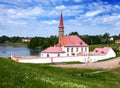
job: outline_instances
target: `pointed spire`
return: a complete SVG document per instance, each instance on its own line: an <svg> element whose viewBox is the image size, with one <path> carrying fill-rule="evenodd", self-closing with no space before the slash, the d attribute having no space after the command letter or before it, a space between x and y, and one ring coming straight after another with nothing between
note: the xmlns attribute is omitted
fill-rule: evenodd
<svg viewBox="0 0 120 88"><path fill-rule="evenodd" d="M62 11L61 9L61 14L60 19L59 28L64 28L63 20Z"/></svg>

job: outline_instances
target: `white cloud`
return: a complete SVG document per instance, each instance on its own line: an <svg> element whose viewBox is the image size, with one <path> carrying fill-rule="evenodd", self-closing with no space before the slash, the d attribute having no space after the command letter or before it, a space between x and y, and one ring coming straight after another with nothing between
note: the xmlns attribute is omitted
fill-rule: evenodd
<svg viewBox="0 0 120 88"><path fill-rule="evenodd" d="M85 16L90 17L96 16L97 15L103 12L102 10L98 10L96 11L91 11L86 13Z"/></svg>
<svg viewBox="0 0 120 88"><path fill-rule="evenodd" d="M100 1L101 2L97 2L83 3L79 4L79 2L85 1L83 0L43 0L1 0L1 2L10 3L8 4L4 4L0 3L0 25L2 25L5 27L9 26L8 27L8 31L10 25L12 28L12 29L16 30L17 27L16 26L20 25L19 28L20 29L34 29L39 31L40 28L44 28L47 27L46 29L48 30L51 26L51 24L53 28L56 28L58 26L59 22L60 10L62 9L63 11L64 25L69 26L67 27L71 28L71 31L77 30L82 27L88 30L89 30L89 28L93 29L92 26L96 26L95 30L100 29L99 27L104 28L104 26L112 26L117 28L115 29L119 29L120 21L120 5L114 5ZM75 2L75 4L73 3L68 3L71 2ZM70 30L66 30L67 32ZM88 0L85 2L90 1ZM88 25L89 23L89 26L85 26ZM24 25L25 27L25 28L23 27ZM52 20L53 19L55 20ZM72 29L73 27L73 30ZM26 32L27 34L27 31Z"/></svg>
<svg viewBox="0 0 120 88"><path fill-rule="evenodd" d="M33 17L41 14L43 10L42 9L38 7L34 7L34 8L21 9L17 8L19 9L8 9L8 16L14 18L25 18L29 19L30 16Z"/></svg>
<svg viewBox="0 0 120 88"><path fill-rule="evenodd" d="M74 0L74 2L82 2L82 0Z"/></svg>
<svg viewBox="0 0 120 88"><path fill-rule="evenodd" d="M58 24L58 21L54 20L50 21L43 21L42 23L51 25L56 24Z"/></svg>
<svg viewBox="0 0 120 88"><path fill-rule="evenodd" d="M66 9L66 6L64 5L59 5L61 6L57 6L54 8L61 10Z"/></svg>
<svg viewBox="0 0 120 88"><path fill-rule="evenodd" d="M120 21L120 15L111 15L113 16L108 15L106 16L101 17L102 21L106 23L109 22L107 23L114 22L116 21L116 22L119 21Z"/></svg>
<svg viewBox="0 0 120 88"><path fill-rule="evenodd" d="M16 25L25 25L27 23L25 22L14 21L8 21L9 24Z"/></svg>

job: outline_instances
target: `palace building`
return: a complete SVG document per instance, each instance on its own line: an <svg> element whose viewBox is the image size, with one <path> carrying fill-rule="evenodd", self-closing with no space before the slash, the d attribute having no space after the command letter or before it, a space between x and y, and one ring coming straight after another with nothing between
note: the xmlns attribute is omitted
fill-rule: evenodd
<svg viewBox="0 0 120 88"><path fill-rule="evenodd" d="M27 63L51 63L64 62L68 62L77 61L86 63L91 62L95 62L97 61L106 59L116 57L116 53L114 51L111 47L107 47L101 48L102 47L97 48L96 47L93 51L89 52L89 46L79 37L75 35L65 36L64 35L64 26L62 13L61 11L60 20L60 21L58 29L58 33L59 37L58 44L53 46L51 46L47 48L40 53L40 56L35 56L37 57L33 56L21 57L16 57L15 55L11 55L11 58L16 61L18 62Z"/></svg>
<svg viewBox="0 0 120 88"><path fill-rule="evenodd" d="M89 46L80 38L76 35L64 36L64 25L62 13L61 11L60 20L60 21L58 29L58 36L59 34L58 38L59 36L58 44L51 47L46 48L46 49L41 52L41 57L53 57L68 56L76 56L85 55L89 53Z"/></svg>

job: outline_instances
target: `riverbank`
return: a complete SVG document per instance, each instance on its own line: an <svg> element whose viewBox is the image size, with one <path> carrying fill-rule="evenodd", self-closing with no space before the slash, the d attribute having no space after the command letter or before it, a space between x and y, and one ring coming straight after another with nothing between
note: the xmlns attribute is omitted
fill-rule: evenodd
<svg viewBox="0 0 120 88"><path fill-rule="evenodd" d="M27 47L28 43L1 43L0 46L7 46L20 47Z"/></svg>

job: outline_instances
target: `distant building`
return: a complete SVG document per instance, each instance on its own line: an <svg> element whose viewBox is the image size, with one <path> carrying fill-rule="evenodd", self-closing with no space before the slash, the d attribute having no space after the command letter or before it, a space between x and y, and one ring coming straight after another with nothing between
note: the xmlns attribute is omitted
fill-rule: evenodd
<svg viewBox="0 0 120 88"><path fill-rule="evenodd" d="M26 43L24 42L30 42L31 40L31 38L23 38L22 41L22 42Z"/></svg>
<svg viewBox="0 0 120 88"><path fill-rule="evenodd" d="M114 38L112 37L111 36L109 40L111 41L114 41Z"/></svg>
<svg viewBox="0 0 120 88"><path fill-rule="evenodd" d="M120 39L116 40L115 39L115 44L120 44Z"/></svg>

